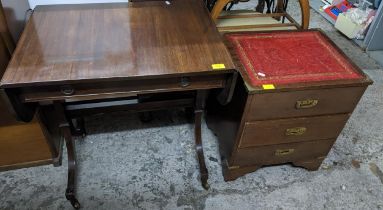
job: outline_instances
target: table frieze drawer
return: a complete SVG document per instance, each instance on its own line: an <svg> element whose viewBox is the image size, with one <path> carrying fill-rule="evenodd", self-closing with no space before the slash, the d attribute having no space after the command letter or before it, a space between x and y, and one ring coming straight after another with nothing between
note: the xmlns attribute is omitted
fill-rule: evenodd
<svg viewBox="0 0 383 210"><path fill-rule="evenodd" d="M227 75L221 74L219 75L193 76L188 76L168 78L151 79L141 80L114 81L108 82L87 82L76 84L54 85L48 85L24 88L22 90L22 98L27 102L36 102L56 100L79 100L120 97L133 96L139 94L157 92L163 92L180 91L204 89L221 88L225 86Z"/></svg>
<svg viewBox="0 0 383 210"><path fill-rule="evenodd" d="M233 163L234 166L267 165L280 164L292 162L292 163L297 162L296 163L304 161L313 160L319 157L326 157L336 139L331 139L329 140L324 140L304 142L295 143L264 146L248 148L238 149L236 152Z"/></svg>
<svg viewBox="0 0 383 210"><path fill-rule="evenodd" d="M253 94L252 96L251 107L247 116L247 121L251 121L272 119L296 117L332 114L348 113L352 112L365 90L366 86L358 86L354 87L334 88L325 88L309 90L282 92L278 92L259 94Z"/></svg>
<svg viewBox="0 0 383 210"><path fill-rule="evenodd" d="M243 148L255 146L289 143L295 142L310 141L321 139L337 138L349 117L349 114L340 114L338 115L334 115L311 117L296 118L272 120L262 121L246 122L242 136L239 144L239 148Z"/></svg>

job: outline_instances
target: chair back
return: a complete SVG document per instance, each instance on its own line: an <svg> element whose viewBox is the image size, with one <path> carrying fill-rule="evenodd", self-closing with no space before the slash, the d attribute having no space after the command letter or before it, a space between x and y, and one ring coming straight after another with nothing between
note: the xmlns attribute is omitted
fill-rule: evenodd
<svg viewBox="0 0 383 210"><path fill-rule="evenodd" d="M301 11L301 24L299 24L286 12L288 0L259 0L259 4L257 5L256 10L259 14L247 15L249 18L254 17L272 17L279 21L282 17L283 24L286 17L291 23L295 25L300 29L308 29L310 16L309 0L299 0ZM213 7L211 11L211 15L212 19L216 22L220 18L220 14L224 11L228 4L233 3L237 3L241 1L235 0L216 0ZM236 17L233 16L229 17L224 18L242 18L245 16ZM266 6L266 14L262 14L265 6ZM283 26L288 26L292 24L286 24ZM282 24L281 22L281 27L283 27ZM275 5L275 1L277 1Z"/></svg>

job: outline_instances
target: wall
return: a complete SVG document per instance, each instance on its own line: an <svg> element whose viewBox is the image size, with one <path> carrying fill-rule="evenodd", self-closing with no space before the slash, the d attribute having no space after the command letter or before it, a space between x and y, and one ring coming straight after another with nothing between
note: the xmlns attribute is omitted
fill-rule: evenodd
<svg viewBox="0 0 383 210"><path fill-rule="evenodd" d="M17 42L24 27L27 14L27 10L31 8L33 9L36 5L59 4L70 4L93 3L99 3L122 2L128 2L128 0L1 0L4 8L6 17L8 22L8 25L15 42Z"/></svg>
<svg viewBox="0 0 383 210"><path fill-rule="evenodd" d="M28 0L1 0L2 4L3 4L4 10L7 20L9 29L16 43L20 36L20 35L24 28L27 10L30 8L29 5Z"/></svg>
<svg viewBox="0 0 383 210"><path fill-rule="evenodd" d="M128 2L128 0L29 0L29 3L32 9L37 5L57 4L74 4L91 3L102 3L121 2Z"/></svg>

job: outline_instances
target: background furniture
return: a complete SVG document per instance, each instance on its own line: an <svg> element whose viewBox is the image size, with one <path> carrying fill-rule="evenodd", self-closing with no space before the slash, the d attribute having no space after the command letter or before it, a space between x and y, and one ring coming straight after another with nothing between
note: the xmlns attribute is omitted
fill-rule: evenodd
<svg viewBox="0 0 383 210"><path fill-rule="evenodd" d="M4 13L8 24L8 28L12 36L14 41L17 43L24 28L26 22L31 12L29 5L28 0L1 0L3 7Z"/></svg>
<svg viewBox="0 0 383 210"><path fill-rule="evenodd" d="M264 8L261 0L257 8L257 12L245 10L235 10L223 11L229 3L237 2L234 0L217 0L211 12L212 19L216 22L218 30L222 32L233 31L249 31L272 30L282 30L303 29L307 29L309 25L310 12L308 0L299 0L302 16L301 25L296 22L286 11L288 1L280 0L267 0L266 14L263 14ZM288 20L288 23L284 22Z"/></svg>
<svg viewBox="0 0 383 210"><path fill-rule="evenodd" d="M364 73L345 56L325 35L318 31L311 30L298 32L291 31L285 32L252 32L230 33L225 34L225 39L244 81L238 82L232 102L225 106L221 106L211 96L207 106L207 124L220 139L220 148L224 177L226 181L235 179L245 174L256 170L265 165L289 163L315 171L322 163L368 85L372 83ZM265 52L270 52L273 56L267 57L261 56Z"/></svg>
<svg viewBox="0 0 383 210"><path fill-rule="evenodd" d="M2 90L0 90L0 170L6 170L32 166L46 164L60 161L56 159L58 155L55 147L50 147L47 141L47 139L44 133L44 128L40 126L39 119L37 116L33 119L31 123L26 123L18 122L13 114L11 113L12 109L9 105L8 99ZM14 45L13 40L8 30L4 14L2 8L1 1L0 3L0 64L0 76L1 78L7 66L14 49Z"/></svg>
<svg viewBox="0 0 383 210"><path fill-rule="evenodd" d="M383 5L381 2L378 6L376 4L377 10L376 16L370 26L364 39L359 40L357 39L352 39L356 44L364 50L374 59L381 65L383 66L383 43L381 40L383 36ZM321 0L310 0L310 4L311 8L317 12L333 25L335 24L335 20L330 17L324 12L319 9L325 5Z"/></svg>
<svg viewBox="0 0 383 210"><path fill-rule="evenodd" d="M28 0L29 3L31 8L33 9L38 5L50 5L69 4L81 4L98 3L113 3L124 2L126 3L130 1L128 0Z"/></svg>
<svg viewBox="0 0 383 210"><path fill-rule="evenodd" d="M68 157L68 183L65 196L76 209L81 206L75 196L76 163L75 149L72 134L84 134L84 129L78 119L90 114L127 110L136 111L167 109L174 107L193 107L195 118L195 137L197 156L200 167L201 182L204 188L208 188L208 172L205 165L201 135L201 123L207 92L212 89L221 89L220 99L225 103L229 102L235 82L234 63L202 1L188 0L174 0L169 3L162 1L145 1L126 3L47 6L37 7L26 27L13 58L5 73L1 83L20 119L27 121L31 119L36 109L41 109L44 125L52 125L49 134L53 136L58 129L65 139Z"/></svg>

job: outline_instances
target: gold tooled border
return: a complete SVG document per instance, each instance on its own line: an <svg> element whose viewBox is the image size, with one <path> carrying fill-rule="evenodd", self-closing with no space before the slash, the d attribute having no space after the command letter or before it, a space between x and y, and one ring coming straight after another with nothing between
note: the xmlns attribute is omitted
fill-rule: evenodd
<svg viewBox="0 0 383 210"><path fill-rule="evenodd" d="M263 77L259 77L240 41L244 36L248 36L248 34L235 34L230 36L230 38L234 44L237 49L237 53L239 53L244 66L245 65L251 70L256 79L260 81L265 80L271 80L296 79L303 78L302 75L297 75L275 76L265 78ZM321 45L333 56L345 71L345 73L361 76L357 72L352 69L354 69L347 61L342 55L337 52L335 48L330 45L324 40L323 36L317 33L313 32L296 32L293 37L301 36L305 36L303 35L309 33L314 35L318 40ZM251 37L251 39L258 39L269 38L273 37L280 38L291 37L291 33L279 33L277 34L258 34L255 36ZM305 74L304 76L310 77L319 76L333 76L339 74L332 72L316 73ZM338 78L341 79L343 78Z"/></svg>

